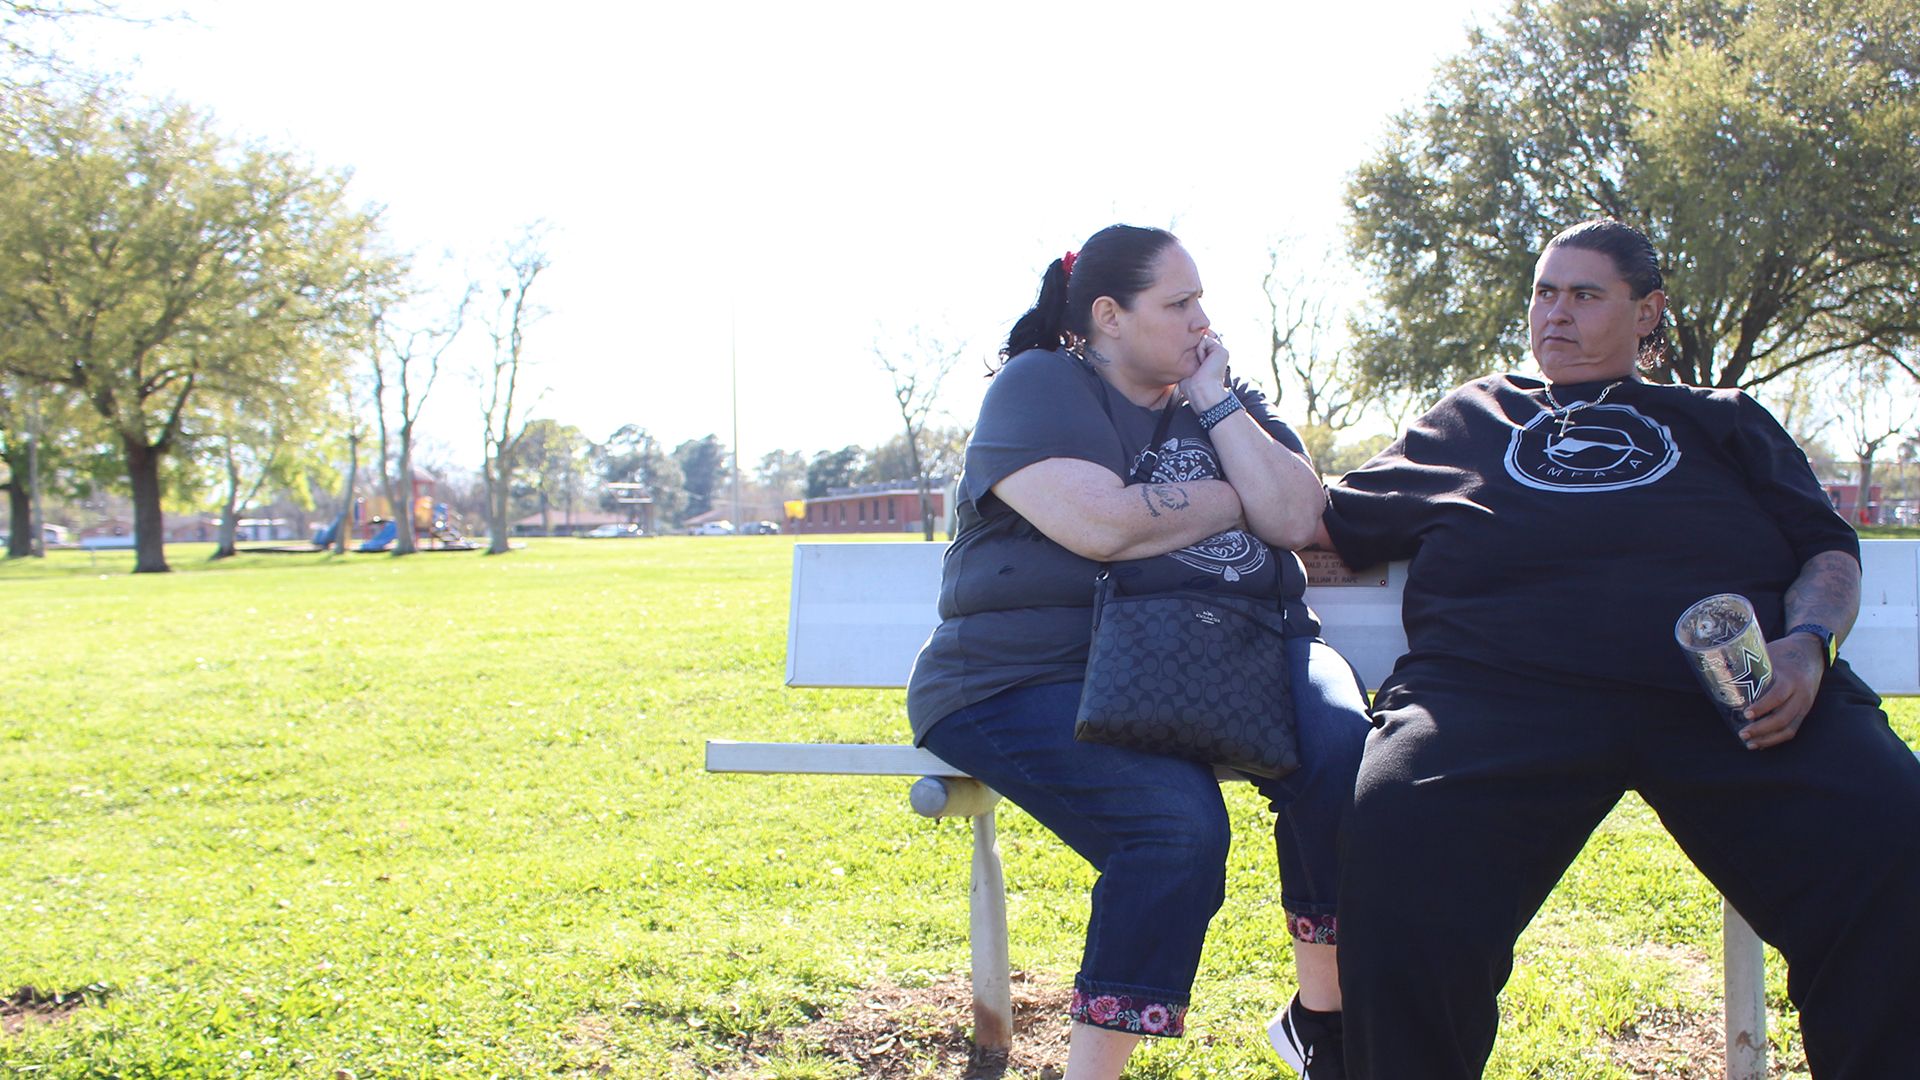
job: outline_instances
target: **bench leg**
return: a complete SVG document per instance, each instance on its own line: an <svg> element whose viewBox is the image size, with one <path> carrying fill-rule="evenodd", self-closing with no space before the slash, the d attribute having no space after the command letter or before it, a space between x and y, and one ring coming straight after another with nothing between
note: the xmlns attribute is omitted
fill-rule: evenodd
<svg viewBox="0 0 1920 1080"><path fill-rule="evenodd" d="M990 808L972 818L973 842L972 875L970 890L970 925L975 1046L984 1051L1009 1051L1011 1046L1012 1025L1006 897L1002 867L997 845L994 810Z"/></svg>
<svg viewBox="0 0 1920 1080"><path fill-rule="evenodd" d="M1766 1080L1768 1054L1763 943L1743 917L1723 898L1723 947L1725 971L1726 1080Z"/></svg>

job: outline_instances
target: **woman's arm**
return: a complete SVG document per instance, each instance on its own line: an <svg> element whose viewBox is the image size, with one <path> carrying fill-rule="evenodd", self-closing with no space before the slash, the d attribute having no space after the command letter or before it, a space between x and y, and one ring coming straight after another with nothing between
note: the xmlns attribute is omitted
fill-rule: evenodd
<svg viewBox="0 0 1920 1080"><path fill-rule="evenodd" d="M1208 434L1220 460L1222 472L1239 497L1249 530L1271 546L1290 550L1301 548L1313 541L1325 504L1324 488L1311 461L1277 441L1243 408L1221 420ZM1193 409L1200 413L1224 401L1230 391L1225 385L1227 352L1216 337L1209 336L1200 347L1200 369L1181 385Z"/></svg>
<svg viewBox="0 0 1920 1080"><path fill-rule="evenodd" d="M1749 749L1761 749L1793 740L1814 701L1828 665L1822 643L1810 633L1793 634L1767 644L1773 674L1769 689L1745 710L1750 723L1739 732ZM1837 644L1850 630L1859 612L1861 567L1851 555L1840 551L1826 551L1809 558L1783 598L1787 627L1813 622L1833 631Z"/></svg>
<svg viewBox="0 0 1920 1080"><path fill-rule="evenodd" d="M1207 480L1162 484L1127 484L1109 469L1084 460L1051 457L1015 471L993 486L992 492L1049 538L1068 550L1094 561L1109 562L1148 557L1177 550L1242 524L1241 502L1233 487L1220 480Z"/></svg>

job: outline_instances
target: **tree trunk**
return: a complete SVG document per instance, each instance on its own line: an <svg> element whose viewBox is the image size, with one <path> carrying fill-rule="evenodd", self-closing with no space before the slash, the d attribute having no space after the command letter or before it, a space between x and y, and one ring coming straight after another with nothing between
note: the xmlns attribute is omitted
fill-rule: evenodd
<svg viewBox="0 0 1920 1080"><path fill-rule="evenodd" d="M336 554L344 554L346 549L347 536L352 526L352 512L354 504L354 493L357 482L357 434L349 434L350 458L347 480L342 506L335 529L332 546L332 551Z"/></svg>
<svg viewBox="0 0 1920 1080"><path fill-rule="evenodd" d="M502 459L498 458L487 467L488 492L489 541L488 554L501 554L510 550L507 523L510 500L511 470Z"/></svg>
<svg viewBox="0 0 1920 1080"><path fill-rule="evenodd" d="M234 556L237 531L237 512L239 476L229 445L225 458L226 486L220 525L218 531L216 551L210 557L210 561Z"/></svg>
<svg viewBox="0 0 1920 1080"><path fill-rule="evenodd" d="M8 457L8 464L12 471L13 480L7 485L9 512L9 537L7 554L8 558L24 558L33 554L32 535L35 525L32 519L30 493L24 479L24 471Z"/></svg>
<svg viewBox="0 0 1920 1080"><path fill-rule="evenodd" d="M542 535L552 537L550 505L547 492L543 484L540 494L540 511L542 522Z"/></svg>
<svg viewBox="0 0 1920 1080"><path fill-rule="evenodd" d="M417 549L417 536L414 519L411 456L412 433L410 426L402 430L400 442L398 495L394 496L397 527L396 538L393 548L393 556L412 555Z"/></svg>
<svg viewBox="0 0 1920 1080"><path fill-rule="evenodd" d="M1855 522L1861 525L1871 525L1876 523L1869 503L1874 462L1873 456L1869 455L1858 459L1858 481Z"/></svg>
<svg viewBox="0 0 1920 1080"><path fill-rule="evenodd" d="M171 571L164 553L164 518L161 505L161 489L159 470L162 452L144 441L123 435L122 439L126 454L132 493L136 558L135 573L163 573Z"/></svg>

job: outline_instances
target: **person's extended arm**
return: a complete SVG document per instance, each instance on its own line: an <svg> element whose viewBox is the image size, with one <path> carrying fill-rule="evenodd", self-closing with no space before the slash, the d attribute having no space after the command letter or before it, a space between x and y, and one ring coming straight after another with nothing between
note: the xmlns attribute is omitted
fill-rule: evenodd
<svg viewBox="0 0 1920 1080"><path fill-rule="evenodd" d="M1750 722L1740 733L1749 748L1760 749L1785 743L1795 737L1818 692L1828 663L1821 641L1805 631L1767 643L1773 672L1770 689L1745 710ZM1859 613L1861 566L1851 555L1840 551L1825 551L1810 558L1783 597L1787 628L1806 623L1820 624L1834 632L1836 643L1846 637Z"/></svg>
<svg viewBox="0 0 1920 1080"><path fill-rule="evenodd" d="M1208 434L1221 463L1221 470L1240 500L1248 529L1269 545L1289 550L1305 547L1314 539L1325 503L1324 491L1311 461L1276 440L1243 408L1221 420ZM1214 337L1202 344L1200 370L1182 386L1197 414L1223 402L1229 392L1225 384L1227 352Z"/></svg>
<svg viewBox="0 0 1920 1080"><path fill-rule="evenodd" d="M1075 458L1049 458L1017 470L993 485L992 492L1050 539L1074 553L1096 561L1109 562L1154 556L1176 550L1242 524L1241 504L1234 488L1219 480L1127 484L1108 468Z"/></svg>

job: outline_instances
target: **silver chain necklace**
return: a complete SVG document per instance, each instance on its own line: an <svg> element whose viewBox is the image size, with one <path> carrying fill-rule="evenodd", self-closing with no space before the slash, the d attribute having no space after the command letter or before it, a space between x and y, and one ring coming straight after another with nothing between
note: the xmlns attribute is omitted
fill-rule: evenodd
<svg viewBox="0 0 1920 1080"><path fill-rule="evenodd" d="M1573 418L1573 414L1583 409L1591 408L1604 402L1612 391L1627 380L1621 379L1607 385L1592 401L1576 401L1564 407L1554 398L1550 384L1543 384L1543 391L1550 406L1549 417L1559 425L1558 436L1564 438Z"/></svg>

